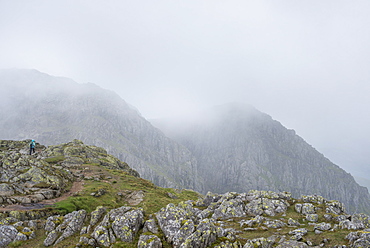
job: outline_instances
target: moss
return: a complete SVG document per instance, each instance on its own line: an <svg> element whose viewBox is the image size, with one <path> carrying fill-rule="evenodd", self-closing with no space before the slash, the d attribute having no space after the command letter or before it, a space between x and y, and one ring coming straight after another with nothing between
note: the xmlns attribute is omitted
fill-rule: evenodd
<svg viewBox="0 0 370 248"><path fill-rule="evenodd" d="M7 247L15 247L13 248L18 247L23 247L24 241L14 241L10 243L10 245L9 243Z"/></svg>

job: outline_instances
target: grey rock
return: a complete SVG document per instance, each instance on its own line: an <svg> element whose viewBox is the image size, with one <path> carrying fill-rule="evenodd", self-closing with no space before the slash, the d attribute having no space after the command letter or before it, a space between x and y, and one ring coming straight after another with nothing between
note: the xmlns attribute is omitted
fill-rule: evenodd
<svg viewBox="0 0 370 248"><path fill-rule="evenodd" d="M295 240L287 240L289 241L284 241L284 242L276 246L276 248L293 248L291 247L298 248L307 248L308 246L307 244L303 242L299 242Z"/></svg>
<svg viewBox="0 0 370 248"><path fill-rule="evenodd" d="M314 203L320 205L325 203L326 201L327 200L323 197L318 195L302 195L301 198L302 201L310 203Z"/></svg>
<svg viewBox="0 0 370 248"><path fill-rule="evenodd" d="M360 230L365 228L365 227L364 223L359 222L355 222L348 220L344 220L346 221L342 221L339 223L339 227L342 229L355 230Z"/></svg>
<svg viewBox="0 0 370 248"><path fill-rule="evenodd" d="M368 215L361 213L359 214L355 214L351 216L351 219L353 223L360 224L364 226L364 228L369 228L370 226L370 217Z"/></svg>
<svg viewBox="0 0 370 248"><path fill-rule="evenodd" d="M248 227L257 226L261 226L264 222L266 219L265 217L258 215L249 220L245 220L240 222L240 226L243 227L245 225L250 226Z"/></svg>
<svg viewBox="0 0 370 248"><path fill-rule="evenodd" d="M331 225L332 224L323 222L315 225L314 226L314 230L327 231L331 229Z"/></svg>
<svg viewBox="0 0 370 248"><path fill-rule="evenodd" d="M243 247L244 248L253 248L258 247L269 248L273 247L273 244L276 243L272 240L267 239L269 238L258 238L254 239L248 240L247 241Z"/></svg>
<svg viewBox="0 0 370 248"><path fill-rule="evenodd" d="M28 237L24 234L19 232L18 234L17 232L17 235L14 240L15 241L23 241L28 240Z"/></svg>
<svg viewBox="0 0 370 248"><path fill-rule="evenodd" d="M330 214L340 215L345 213L345 209L344 204L338 201L331 201L326 203L326 213L332 213Z"/></svg>
<svg viewBox="0 0 370 248"><path fill-rule="evenodd" d="M156 223L154 219L150 219L148 220L144 223L143 232L143 233L148 232L155 233L153 234L158 234L158 228Z"/></svg>
<svg viewBox="0 0 370 248"><path fill-rule="evenodd" d="M101 246L108 247L114 242L111 242L111 241L109 233L108 228L104 227L105 226L98 225L94 230L91 236L95 239L97 244Z"/></svg>
<svg viewBox="0 0 370 248"><path fill-rule="evenodd" d="M242 217L246 216L246 214L244 210L245 206L245 204L239 199L230 199L232 200L228 200L222 201L218 208L214 210L214 212L212 216L212 218L217 219L219 218L224 219L235 217Z"/></svg>
<svg viewBox="0 0 370 248"><path fill-rule="evenodd" d="M102 206L99 206L92 212L91 213L90 225L92 226L95 226L101 219L104 214L106 214L107 210L106 208Z"/></svg>
<svg viewBox="0 0 370 248"><path fill-rule="evenodd" d="M187 238L184 243L182 243L180 247L183 248L204 248L209 246L213 243L214 243L217 237L217 229L213 222L209 219L205 219L200 222L200 223L197 228L196 231Z"/></svg>
<svg viewBox="0 0 370 248"><path fill-rule="evenodd" d="M264 220L266 221L262 224L269 228L275 228L273 229L281 228L287 225L282 221L280 220Z"/></svg>
<svg viewBox="0 0 370 248"><path fill-rule="evenodd" d="M316 210L313 204L311 203L306 203L302 204L301 214L302 213L304 215L311 214L315 214L316 212Z"/></svg>
<svg viewBox="0 0 370 248"><path fill-rule="evenodd" d="M296 229L289 232L290 235L294 235L293 236L292 238L296 240L298 240L302 239L303 236L307 234L308 230L305 228L299 228L301 229Z"/></svg>
<svg viewBox="0 0 370 248"><path fill-rule="evenodd" d="M319 217L318 214L306 214L305 218L306 218L307 221L312 222L317 222Z"/></svg>
<svg viewBox="0 0 370 248"><path fill-rule="evenodd" d="M61 217L58 215L56 216L51 216L47 218L44 229L46 230L44 231L50 232L56 228L56 224L55 223L59 221Z"/></svg>
<svg viewBox="0 0 370 248"><path fill-rule="evenodd" d="M15 227L7 225L0 225L0 247L8 247L6 246L10 243L17 237L18 233L18 232Z"/></svg>
<svg viewBox="0 0 370 248"><path fill-rule="evenodd" d="M14 195L15 192L12 186L6 183L1 183L0 186L0 196L10 196Z"/></svg>
<svg viewBox="0 0 370 248"><path fill-rule="evenodd" d="M288 221L288 225L293 226L300 226L300 223L298 221L291 218L289 218Z"/></svg>
<svg viewBox="0 0 370 248"><path fill-rule="evenodd" d="M290 205L284 200L273 199L265 198L257 198L259 199L252 200L250 203L246 204L245 209L248 215L252 215L253 216L265 214L269 216L274 216L277 214L285 212L287 208Z"/></svg>
<svg viewBox="0 0 370 248"><path fill-rule="evenodd" d="M136 209L138 210L132 210L127 212L120 216L116 216L113 221L112 224L112 228L116 237L120 239L125 242L132 242L135 236L139 230L142 226L144 221L144 215L142 210L140 209Z"/></svg>
<svg viewBox="0 0 370 248"><path fill-rule="evenodd" d="M220 245L213 246L216 248L242 248L242 244L241 246L240 242L237 241L233 243L229 241L225 241L227 242L221 242Z"/></svg>
<svg viewBox="0 0 370 248"><path fill-rule="evenodd" d="M57 231L55 230L51 230L53 231L49 232L43 243L46 246L50 246L54 244L57 239L59 235Z"/></svg>
<svg viewBox="0 0 370 248"><path fill-rule="evenodd" d="M141 235L138 242L138 248L162 248L162 243L160 239L157 236L153 235Z"/></svg>

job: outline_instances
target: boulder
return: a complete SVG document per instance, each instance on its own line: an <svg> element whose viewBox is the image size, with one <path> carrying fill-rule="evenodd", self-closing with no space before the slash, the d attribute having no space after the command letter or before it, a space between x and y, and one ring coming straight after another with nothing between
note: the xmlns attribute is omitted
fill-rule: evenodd
<svg viewBox="0 0 370 248"><path fill-rule="evenodd" d="M139 239L137 247L140 248L162 248L162 243L160 239L156 236L154 235L141 235Z"/></svg>

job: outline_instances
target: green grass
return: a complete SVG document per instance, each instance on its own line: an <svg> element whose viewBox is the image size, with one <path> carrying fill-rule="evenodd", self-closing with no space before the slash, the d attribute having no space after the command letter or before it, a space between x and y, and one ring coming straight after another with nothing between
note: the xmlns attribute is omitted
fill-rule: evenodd
<svg viewBox="0 0 370 248"><path fill-rule="evenodd" d="M58 156L54 157L49 157L44 159L44 161L45 161L52 164L56 164L65 160L65 157L63 156Z"/></svg>
<svg viewBox="0 0 370 248"><path fill-rule="evenodd" d="M88 167L92 174L100 174L104 178L108 176L112 177L111 179L98 181L92 180L84 180L85 184L83 190L76 196L72 196L55 204L55 208L63 214L82 209L85 209L88 213L94 210L99 206L104 206L110 209L116 208L128 204L124 197L118 195L119 192L137 191L142 190L144 193L144 200L136 207L142 207L147 214L155 213L168 204L173 203L177 204L181 201L198 199L199 194L190 190L184 190L180 191L173 189L160 188L147 180L129 175L125 172L122 171L109 169L91 164L84 164L83 167ZM106 193L98 197L93 196L90 194L98 192L103 189ZM168 193L176 195L177 199L172 199Z"/></svg>

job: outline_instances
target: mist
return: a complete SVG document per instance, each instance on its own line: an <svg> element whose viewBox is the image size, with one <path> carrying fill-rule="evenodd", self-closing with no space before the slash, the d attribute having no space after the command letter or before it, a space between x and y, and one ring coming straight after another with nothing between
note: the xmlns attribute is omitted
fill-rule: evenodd
<svg viewBox="0 0 370 248"><path fill-rule="evenodd" d="M0 31L3 37L0 41L0 68L18 68L35 69L56 76L68 77L79 83L91 82L117 93L126 101L137 108L146 119L167 117L182 118L195 112L228 102L240 102L250 104L273 117L289 129L293 129L309 143L335 163L351 173L359 175L369 172L368 168L370 139L370 118L368 112L370 89L370 49L369 14L370 2L366 1L237 1L107 1L0 1Z"/></svg>

